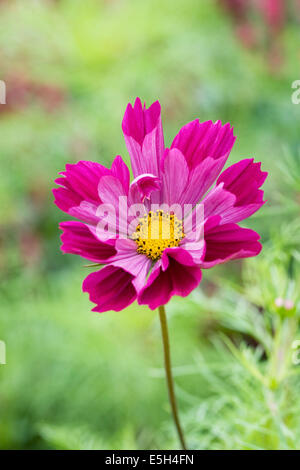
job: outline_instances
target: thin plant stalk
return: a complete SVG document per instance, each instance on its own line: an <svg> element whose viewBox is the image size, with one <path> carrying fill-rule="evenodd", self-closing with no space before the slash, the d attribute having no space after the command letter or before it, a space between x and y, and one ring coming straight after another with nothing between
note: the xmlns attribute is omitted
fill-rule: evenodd
<svg viewBox="0 0 300 470"><path fill-rule="evenodd" d="M159 313L161 328L163 345L164 353L164 361L166 377L167 384L170 404L175 425L181 445L182 449L185 450L187 449L183 432L180 424L175 394L174 389L174 383L172 374L170 352L169 336L168 331L167 320L164 306L159 306Z"/></svg>

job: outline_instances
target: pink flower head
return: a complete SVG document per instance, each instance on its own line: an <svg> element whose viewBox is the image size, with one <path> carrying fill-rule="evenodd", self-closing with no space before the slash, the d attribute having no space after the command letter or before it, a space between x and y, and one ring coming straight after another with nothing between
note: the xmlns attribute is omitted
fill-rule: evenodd
<svg viewBox="0 0 300 470"><path fill-rule="evenodd" d="M131 162L134 181L130 182L130 171L119 155L115 158L110 169L95 162L81 161L76 164L67 164L66 169L56 181L59 186L54 191L56 205L66 213L80 220L61 223L63 252L77 254L104 267L88 275L83 284L83 291L89 293L90 300L96 304L93 310L99 312L111 310L120 311L135 300L154 309L167 303L173 295L186 296L200 284L202 274L201 270L230 260L255 256L261 251L258 234L252 230L240 227L237 223L253 214L264 204L261 187L267 175L253 159L245 159L231 166L221 173L235 141L233 130L229 124L193 121L185 125L179 132L169 148L165 148L161 118L161 109L158 100L148 108L137 98L134 105L128 104L123 120L122 127Z"/></svg>

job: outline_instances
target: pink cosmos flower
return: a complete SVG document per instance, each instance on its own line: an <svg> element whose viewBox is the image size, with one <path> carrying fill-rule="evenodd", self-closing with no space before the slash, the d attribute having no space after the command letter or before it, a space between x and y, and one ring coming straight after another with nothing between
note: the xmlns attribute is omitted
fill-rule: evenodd
<svg viewBox="0 0 300 470"><path fill-rule="evenodd" d="M133 180L130 184L130 171L120 156L116 156L110 169L96 162L84 161L66 165L66 169L56 181L60 187L53 190L56 204L61 210L80 221L61 222L62 236L62 251L79 255L103 267L87 276L83 283L83 291L89 293L90 299L96 305L93 310L99 312L111 310L120 311L136 300L154 309L167 303L173 295L186 296L200 284L202 270L230 260L255 256L261 251L260 237L255 231L240 227L237 223L250 216L264 204L262 187L267 175L253 159L246 159L234 164L221 173L235 141L233 130L229 124L193 121L185 125L176 136L169 149L165 147L161 118L161 108L158 100L148 108L137 98L134 105L128 104L123 120L122 127L131 161ZM101 204L113 206L117 215L110 225L116 225L116 234L112 236L99 229L99 222L103 221L103 214L98 214ZM175 204L181 208L188 204L194 209L180 218L176 212L164 210ZM195 238L195 215L200 207L204 212L200 233ZM144 209L138 219L130 216L131 204L141 204ZM120 197L127 201L124 209L120 210ZM147 229L157 235L145 236ZM163 236L167 225L169 229L169 236ZM123 231L129 233L128 237L121 236ZM151 211L154 203L158 209Z"/></svg>

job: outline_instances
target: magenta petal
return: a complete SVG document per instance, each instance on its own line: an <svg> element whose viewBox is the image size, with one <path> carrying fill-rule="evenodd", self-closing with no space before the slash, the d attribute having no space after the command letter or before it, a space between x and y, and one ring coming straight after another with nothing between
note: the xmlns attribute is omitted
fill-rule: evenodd
<svg viewBox="0 0 300 470"><path fill-rule="evenodd" d="M220 121L213 123L212 121L208 121L201 123L197 120L195 120L182 127L173 142L171 148L178 148L184 155L190 168L193 169L206 158L209 157L216 159L226 156L227 158L234 144L235 138L233 135L233 130L228 123L223 126Z"/></svg>
<svg viewBox="0 0 300 470"><path fill-rule="evenodd" d="M105 243L97 239L88 226L80 222L74 221L70 221L66 222L60 223L59 227L63 232L61 236L62 245L61 250L66 253L76 254L94 262L101 263L106 262L107 259L115 255L116 251L114 247L111 243Z"/></svg>
<svg viewBox="0 0 300 470"><path fill-rule="evenodd" d="M209 268L217 264L225 263L230 260L256 256L260 253L262 247L258 241L260 237L255 231L248 229L239 227L237 224L229 223L231 224L218 225L218 216L209 219L205 225L205 231L204 231L206 247L205 257L201 267L205 268Z"/></svg>
<svg viewBox="0 0 300 470"><path fill-rule="evenodd" d="M172 248L166 248L163 253L161 258L163 271L164 271L168 268L170 259L172 259L181 264L187 266L194 266L194 264L193 260L191 256L186 250L181 247L174 247Z"/></svg>
<svg viewBox="0 0 300 470"><path fill-rule="evenodd" d="M161 113L161 109L160 105L158 101L154 102L148 109L142 107L142 104L140 98L136 98L134 106L129 103L126 109L122 124L122 129L125 135L132 137L136 141L141 145L142 145L145 135L151 132L158 124L160 117Z"/></svg>
<svg viewBox="0 0 300 470"><path fill-rule="evenodd" d="M72 215L69 211L73 208L78 208L82 203L86 203L85 210L87 206L87 204L97 206L101 203L98 192L98 187L101 177L111 175L118 179L122 185L126 194L128 192L130 175L127 167L119 155L114 159L111 170L96 162L84 161L80 161L75 164L66 164L66 171L60 172L63 176L55 180L55 183L62 186L53 190L55 198L55 204L62 210L73 216L89 222L85 216L81 216L81 212L87 212L77 209Z"/></svg>
<svg viewBox="0 0 300 470"><path fill-rule="evenodd" d="M130 155L133 173L134 177L147 173L153 174L159 176L159 169L160 161L163 155L164 149L164 142L161 118L161 110L158 100L147 109L144 105L143 109L140 99L137 98L133 107L129 103L126 109L122 124L122 127L127 148Z"/></svg>
<svg viewBox="0 0 300 470"><path fill-rule="evenodd" d="M218 179L217 184L224 183L224 189L230 192L236 196L236 206L244 206L248 204L258 204L262 205L263 201L263 192L259 190L266 178L268 173L261 171L261 163L254 163L254 159L244 159L232 165L223 172Z"/></svg>
<svg viewBox="0 0 300 470"><path fill-rule="evenodd" d="M93 202L98 202L99 200L97 189L101 177L110 173L110 170L96 162L84 161L80 161L75 164L66 164L66 171L60 173L66 178L60 178L55 182L65 187L68 191L82 200Z"/></svg>
<svg viewBox="0 0 300 470"><path fill-rule="evenodd" d="M99 271L91 273L84 281L82 286L83 292L88 292L90 300L97 305L92 310L98 312L103 312L111 310L119 311L125 308L133 302L136 298L136 291L132 283L133 277L131 274L118 267L108 265Z"/></svg>
<svg viewBox="0 0 300 470"><path fill-rule="evenodd" d="M193 264L191 256L188 253L184 254L182 249L174 250L174 256L169 250L168 256L164 253L165 260L158 261L148 279L147 283L138 296L138 304L146 304L153 310L167 303L173 295L178 295L184 297L188 295L193 289L197 287L201 280L201 270ZM181 264L181 262L185 262L189 264Z"/></svg>
<svg viewBox="0 0 300 470"><path fill-rule="evenodd" d="M54 198L54 203L56 204L58 208L67 213L69 213L70 208L75 207L73 206L78 206L82 200L82 199L77 193L72 190L72 188L61 187L59 188L55 188L52 190L55 200ZM64 180L66 178L60 178L56 180L56 184L60 184L59 182L60 180Z"/></svg>
<svg viewBox="0 0 300 470"><path fill-rule="evenodd" d="M120 197L127 196L121 181L117 177L108 175L110 176L103 176L100 180L98 188L99 197L104 204L111 204L114 208L119 209Z"/></svg>

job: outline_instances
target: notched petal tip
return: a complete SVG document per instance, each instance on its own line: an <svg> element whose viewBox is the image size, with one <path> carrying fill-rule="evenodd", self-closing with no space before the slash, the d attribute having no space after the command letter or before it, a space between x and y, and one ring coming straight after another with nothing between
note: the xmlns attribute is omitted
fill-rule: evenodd
<svg viewBox="0 0 300 470"><path fill-rule="evenodd" d="M124 116L122 122L122 127L123 133L129 137L134 138L141 146L144 139L145 135L149 133L158 125L161 113L161 107L159 101L152 103L148 109L145 102L143 107L139 97L137 97L133 106L129 103L126 108Z"/></svg>
<svg viewBox="0 0 300 470"><path fill-rule="evenodd" d="M161 109L158 101L154 102L149 108L142 107L141 100L137 98L133 108L130 103L126 109L122 123L122 128L127 148L130 155L133 175L136 177L144 173L151 173L159 176L159 165L164 149L164 142L161 118Z"/></svg>
<svg viewBox="0 0 300 470"><path fill-rule="evenodd" d="M233 129L228 122L223 126L221 121L216 121L214 124L211 120L200 123L198 119L184 125L175 138L170 148L178 148L184 155L190 168L193 169L205 159L209 157L216 159L226 156L227 158L234 144L235 140L233 133Z"/></svg>

